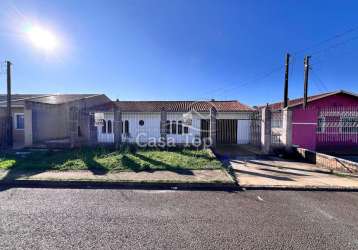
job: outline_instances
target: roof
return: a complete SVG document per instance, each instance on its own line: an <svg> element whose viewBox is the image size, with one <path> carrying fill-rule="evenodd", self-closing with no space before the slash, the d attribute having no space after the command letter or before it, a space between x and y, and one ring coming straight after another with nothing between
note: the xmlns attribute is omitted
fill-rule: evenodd
<svg viewBox="0 0 358 250"><path fill-rule="evenodd" d="M14 102L26 100L34 98L44 96L48 96L45 94L14 94L12 95L11 96L11 100ZM0 94L0 103L6 102L7 100L7 95L5 94Z"/></svg>
<svg viewBox="0 0 358 250"><path fill-rule="evenodd" d="M11 97L12 101L14 105L23 105L25 101L29 101L33 102L51 104L59 104L66 103L91 97L98 96L98 94L13 94ZM5 94L1 94L0 97L0 105L6 105L7 99L7 95Z"/></svg>
<svg viewBox="0 0 358 250"><path fill-rule="evenodd" d="M105 111L112 110L116 108L123 112L159 112L163 109L169 112L187 112L193 109L199 112L207 112L212 108L210 107L215 107L218 112L234 112L249 111L253 111L254 109L248 106L237 101L118 101L114 102L110 102L93 108L98 111Z"/></svg>
<svg viewBox="0 0 358 250"><path fill-rule="evenodd" d="M55 94L57 95L53 95L41 97L35 99L31 99L31 102L43 103L50 104L61 104L71 102L88 98L96 96L98 96L98 94Z"/></svg>
<svg viewBox="0 0 358 250"><path fill-rule="evenodd" d="M330 96L338 94L345 94L356 97L358 98L358 95L354 93L342 90L337 90L339 91L328 92L315 95L314 95L307 97L307 101L308 103L316 100L324 98ZM303 98L298 98L290 100L289 99L288 106L289 107L293 107L304 104L303 103ZM276 102L278 103L274 103L267 105L273 110L275 110L282 109L283 105L283 102Z"/></svg>

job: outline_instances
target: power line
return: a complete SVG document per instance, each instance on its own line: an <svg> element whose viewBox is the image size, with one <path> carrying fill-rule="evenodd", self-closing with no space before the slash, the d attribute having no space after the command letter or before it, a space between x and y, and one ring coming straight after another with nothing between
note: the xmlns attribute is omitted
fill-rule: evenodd
<svg viewBox="0 0 358 250"><path fill-rule="evenodd" d="M321 41L309 47L307 47L304 49L299 50L293 53L295 55L299 54L305 51L310 50L314 48L316 48L323 44L334 40L338 38L342 37L347 34L351 33L358 30L358 26L356 26L352 28L345 31L332 36L332 37L329 38Z"/></svg>
<svg viewBox="0 0 358 250"><path fill-rule="evenodd" d="M293 72L293 66L295 63L295 56L296 56L305 51L320 47L321 45L334 40L342 37L348 34L358 30L358 26L356 26L345 31L334 35L311 46L297 51L293 53L292 52L292 57L290 78L292 78ZM277 71L282 69L285 66L281 66L272 69L261 77L244 83L240 85L230 86L207 91L206 93L212 93L214 90L216 93L220 93L234 90L235 89L240 87L244 87L251 83L255 82L256 83L270 76ZM351 41L358 39L358 35L342 42L337 43L330 46L321 50L314 51L311 55L316 55L345 44ZM328 89L321 79L319 81L325 89Z"/></svg>
<svg viewBox="0 0 358 250"><path fill-rule="evenodd" d="M326 85L318 75L316 71L312 69L311 68L311 72L314 74L312 74L318 81L323 87L325 91L328 91L328 89Z"/></svg>

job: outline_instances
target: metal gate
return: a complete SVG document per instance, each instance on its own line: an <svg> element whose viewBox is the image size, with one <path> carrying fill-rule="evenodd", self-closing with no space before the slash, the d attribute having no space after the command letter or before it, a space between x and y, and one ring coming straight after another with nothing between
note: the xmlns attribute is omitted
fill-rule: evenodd
<svg viewBox="0 0 358 250"><path fill-rule="evenodd" d="M318 111L318 115L316 135L317 143L317 147L340 146L358 146L358 106L353 107L334 107L324 108Z"/></svg>
<svg viewBox="0 0 358 250"><path fill-rule="evenodd" d="M271 144L274 146L278 146L282 145L282 137L283 129L282 123L283 119L283 115L281 111L272 111L271 114Z"/></svg>
<svg viewBox="0 0 358 250"><path fill-rule="evenodd" d="M236 144L237 142L237 122L239 122L235 119L218 119L216 122L217 129L216 138L218 144Z"/></svg>
<svg viewBox="0 0 358 250"><path fill-rule="evenodd" d="M249 143L256 146L260 146L261 144L261 126L262 118L261 113L260 111L256 111L252 113L251 113L249 117L250 126Z"/></svg>

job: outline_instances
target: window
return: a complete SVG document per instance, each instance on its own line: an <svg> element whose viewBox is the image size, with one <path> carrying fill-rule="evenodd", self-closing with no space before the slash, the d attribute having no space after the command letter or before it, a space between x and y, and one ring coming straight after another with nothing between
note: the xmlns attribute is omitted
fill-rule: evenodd
<svg viewBox="0 0 358 250"><path fill-rule="evenodd" d="M102 120L102 133L106 133L106 121L104 120Z"/></svg>
<svg viewBox="0 0 358 250"><path fill-rule="evenodd" d="M140 120L139 123L140 126L143 126L144 124L144 120Z"/></svg>
<svg viewBox="0 0 358 250"><path fill-rule="evenodd" d="M182 134L182 121L178 121L178 134Z"/></svg>
<svg viewBox="0 0 358 250"><path fill-rule="evenodd" d="M15 116L15 129L24 129L24 114L22 113L16 113Z"/></svg>
<svg viewBox="0 0 358 250"><path fill-rule="evenodd" d="M282 128L282 113L280 112L272 112L271 119L271 127L274 128Z"/></svg>
<svg viewBox="0 0 358 250"><path fill-rule="evenodd" d="M317 132L320 133L324 133L325 131L325 119L324 117L320 117L319 119L318 117L317 128Z"/></svg>
<svg viewBox="0 0 358 250"><path fill-rule="evenodd" d="M123 121L121 121L121 132L123 135Z"/></svg>
<svg viewBox="0 0 358 250"><path fill-rule="evenodd" d="M172 134L176 134L177 130L176 123L176 121L172 121L172 128L171 126L172 130Z"/></svg>
<svg viewBox="0 0 358 250"><path fill-rule="evenodd" d="M78 126L77 129L77 136L80 137L82 136L82 134L80 126Z"/></svg>
<svg viewBox="0 0 358 250"><path fill-rule="evenodd" d="M125 134L129 134L129 121L127 120L125 120L124 126L125 124L124 129Z"/></svg>
<svg viewBox="0 0 358 250"><path fill-rule="evenodd" d="M170 120L166 121L166 134L170 134L170 121L168 121Z"/></svg>
<svg viewBox="0 0 358 250"><path fill-rule="evenodd" d="M184 126L184 134L188 134L189 130L189 127L188 126Z"/></svg>
<svg viewBox="0 0 358 250"><path fill-rule="evenodd" d="M358 117L356 116L353 116L349 117L341 117L342 128L342 132L345 133L358 133Z"/></svg>
<svg viewBox="0 0 358 250"><path fill-rule="evenodd" d="M110 120L108 120L107 125L107 133L112 133L112 121Z"/></svg>

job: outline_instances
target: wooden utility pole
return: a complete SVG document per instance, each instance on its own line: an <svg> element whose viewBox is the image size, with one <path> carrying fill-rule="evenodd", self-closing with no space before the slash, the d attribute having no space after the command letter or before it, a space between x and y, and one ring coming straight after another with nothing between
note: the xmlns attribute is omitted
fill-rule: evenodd
<svg viewBox="0 0 358 250"><path fill-rule="evenodd" d="M13 125L12 120L11 101L11 65L12 65L10 61L6 61L7 69L7 107L6 126L6 143L8 147L12 147L13 145Z"/></svg>
<svg viewBox="0 0 358 250"><path fill-rule="evenodd" d="M304 63L304 95L303 108L305 108L307 107L308 85L309 69L309 62L310 56L305 56Z"/></svg>
<svg viewBox="0 0 358 250"><path fill-rule="evenodd" d="M288 53L286 54L285 67L285 73L284 90L284 99L283 108L289 107L288 106L288 87L289 71L289 66L290 54Z"/></svg>

